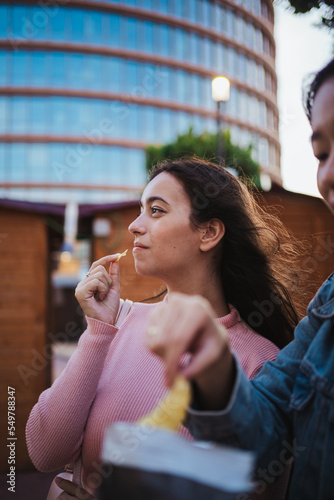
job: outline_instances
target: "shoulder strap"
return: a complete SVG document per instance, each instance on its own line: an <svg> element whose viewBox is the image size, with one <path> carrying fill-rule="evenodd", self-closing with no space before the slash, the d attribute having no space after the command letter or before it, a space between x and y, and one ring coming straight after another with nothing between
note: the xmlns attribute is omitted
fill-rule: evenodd
<svg viewBox="0 0 334 500"><path fill-rule="evenodd" d="M130 311L133 304L133 301L126 299L127 300L120 299L120 304L115 323L115 326L119 327L123 322Z"/></svg>

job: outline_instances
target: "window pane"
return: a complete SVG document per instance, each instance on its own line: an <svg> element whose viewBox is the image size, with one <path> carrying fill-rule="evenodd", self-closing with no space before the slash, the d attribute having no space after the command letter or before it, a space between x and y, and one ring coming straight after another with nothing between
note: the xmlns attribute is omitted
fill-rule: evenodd
<svg viewBox="0 0 334 500"><path fill-rule="evenodd" d="M51 17L49 22L51 22L52 26L52 38L55 40L63 40L64 38L65 28L65 9L61 8L58 8L57 14L55 16ZM66 13L68 13L67 9Z"/></svg>
<svg viewBox="0 0 334 500"><path fill-rule="evenodd" d="M201 21L201 24L203 24L206 26L210 26L210 4L208 0L203 0L203 17Z"/></svg>
<svg viewBox="0 0 334 500"><path fill-rule="evenodd" d="M111 46L113 46L118 47L120 43L120 19L118 15L110 14L109 17L109 42Z"/></svg>
<svg viewBox="0 0 334 500"><path fill-rule="evenodd" d="M138 45L137 49L141 51L144 51L145 49L145 26L144 21L143 21L139 19L137 21L137 37L138 35L137 41Z"/></svg>
<svg viewBox="0 0 334 500"><path fill-rule="evenodd" d="M7 36L7 25L9 26L9 23L7 24L7 6L0 6L0 38L6 38Z"/></svg>
<svg viewBox="0 0 334 500"><path fill-rule="evenodd" d="M193 105L201 107L201 77L197 75L193 75L192 77L193 81Z"/></svg>
<svg viewBox="0 0 334 500"><path fill-rule="evenodd" d="M33 97L30 101L30 114L28 114L29 128L30 126L33 133L45 133L45 102L44 98Z"/></svg>
<svg viewBox="0 0 334 500"><path fill-rule="evenodd" d="M126 178L123 177L123 184L125 181L130 184L136 186L140 186L144 185L147 181L147 176L145 168L145 155L144 151L136 149L123 149L125 157L122 155L123 159L124 157L123 163L127 166L126 170L124 169L123 171L126 176Z"/></svg>
<svg viewBox="0 0 334 500"><path fill-rule="evenodd" d="M161 36L161 29L160 25L156 24L154 24L153 29L153 42L154 52L160 53L162 49Z"/></svg>
<svg viewBox="0 0 334 500"><path fill-rule="evenodd" d="M45 54L41 53L34 52L32 55L32 64L30 76L31 85L38 87L44 87L46 82L46 65Z"/></svg>
<svg viewBox="0 0 334 500"><path fill-rule="evenodd" d="M125 136L135 140L139 138L139 125L138 121L139 117L139 106L135 105L131 105L129 109L129 110L130 111L128 115L124 120L123 127L124 133L125 131Z"/></svg>
<svg viewBox="0 0 334 500"><path fill-rule="evenodd" d="M161 45L160 46L160 53L165 56L168 56L169 50L169 42L170 44L169 35L169 27L164 25L161 25L160 28Z"/></svg>
<svg viewBox="0 0 334 500"><path fill-rule="evenodd" d="M134 91L138 84L138 70L137 63L128 61L126 65L127 74L125 78L124 79L125 86L122 85L122 91L127 92L131 94L133 94Z"/></svg>
<svg viewBox="0 0 334 500"><path fill-rule="evenodd" d="M12 58L12 76L11 80L13 85L16 86L25 86L26 84L26 53L14 52L13 51Z"/></svg>
<svg viewBox="0 0 334 500"><path fill-rule="evenodd" d="M191 62L195 64L198 64L199 62L199 48L200 42L199 38L195 33L191 33L190 35L191 41Z"/></svg>
<svg viewBox="0 0 334 500"><path fill-rule="evenodd" d="M165 67L159 69L159 83L156 94L157 95L163 99L169 100L171 97L171 81L173 73L173 71L169 68Z"/></svg>
<svg viewBox="0 0 334 500"><path fill-rule="evenodd" d="M217 46L217 65L216 65L218 72L220 72L224 71L224 46L220 43L218 43Z"/></svg>
<svg viewBox="0 0 334 500"><path fill-rule="evenodd" d="M16 182L23 182L29 180L29 177L27 180L26 170L25 172L26 145L22 143L11 144L10 151L10 165L9 180Z"/></svg>
<svg viewBox="0 0 334 500"><path fill-rule="evenodd" d="M145 37L144 46L144 50L148 52L152 52L153 50L153 23L146 21L144 23Z"/></svg>
<svg viewBox="0 0 334 500"><path fill-rule="evenodd" d="M66 118L67 110L66 110L64 98L60 97L53 97L50 102L50 112L51 118L49 122L49 129L52 134L65 135L65 130Z"/></svg>
<svg viewBox="0 0 334 500"><path fill-rule="evenodd" d="M7 121L9 115L8 112L7 108L8 104L8 98L4 96L0 96L0 133L6 133L7 131L8 126Z"/></svg>
<svg viewBox="0 0 334 500"><path fill-rule="evenodd" d="M188 73L183 73L183 77L185 84L185 102L187 102L187 104L193 104L194 83L193 75L192 75Z"/></svg>
<svg viewBox="0 0 334 500"><path fill-rule="evenodd" d="M12 99L11 114L11 131L14 133L24 133L27 131L26 114L26 97L16 97Z"/></svg>
<svg viewBox="0 0 334 500"><path fill-rule="evenodd" d="M67 64L66 65L66 78L67 82L66 86L79 89L82 88L83 81L82 76L83 78L84 56L80 54L68 54L66 60Z"/></svg>
<svg viewBox="0 0 334 500"><path fill-rule="evenodd" d="M27 14L27 10L25 6L15 6L11 8L12 12L12 22L11 24L13 36L19 38L25 38L26 36L26 26Z"/></svg>
<svg viewBox="0 0 334 500"><path fill-rule="evenodd" d="M131 18L127 18L127 36L126 45L124 45L130 49L135 50L137 49L137 23L136 19Z"/></svg>
<svg viewBox="0 0 334 500"><path fill-rule="evenodd" d="M71 22L71 40L74 41L83 41L84 37L84 12L78 9L72 9L70 18Z"/></svg>
<svg viewBox="0 0 334 500"><path fill-rule="evenodd" d="M128 163L124 161L122 163L121 154L121 148L123 151L123 148L116 147L114 148L106 148L104 155L105 160L109 166L108 171L108 183L116 185L122 185L122 172Z"/></svg>
<svg viewBox="0 0 334 500"><path fill-rule="evenodd" d="M240 79L244 82L246 82L247 78L247 67L246 58L244 54L240 54L239 62L240 66Z"/></svg>
<svg viewBox="0 0 334 500"><path fill-rule="evenodd" d="M11 61L11 57L5 52L0 51L0 86L6 86L7 82L7 76L9 73L9 69Z"/></svg>
<svg viewBox="0 0 334 500"><path fill-rule="evenodd" d="M83 70L83 84L85 88L101 89L102 85L102 56L86 56L85 58Z"/></svg>
<svg viewBox="0 0 334 500"><path fill-rule="evenodd" d="M28 161L28 170L27 175L29 180L39 182L45 182L47 179L47 172L50 165L49 160L48 149L48 145L44 144L31 144L28 149L28 153L27 157Z"/></svg>
<svg viewBox="0 0 334 500"><path fill-rule="evenodd" d="M160 11L165 14L169 13L168 12L168 0L160 0Z"/></svg>
<svg viewBox="0 0 334 500"><path fill-rule="evenodd" d="M0 177L3 181L7 181L9 176L8 167L8 163L6 160L6 154L8 149L7 147L8 145L4 143L0 143ZM5 197L5 193L1 190L0 191L0 196Z"/></svg>
<svg viewBox="0 0 334 500"><path fill-rule="evenodd" d="M233 38L234 38L234 16L233 12L229 9L228 8L226 13L227 15L227 35Z"/></svg>
<svg viewBox="0 0 334 500"><path fill-rule="evenodd" d="M58 87L64 87L65 77L65 58L64 54L60 53L53 53L51 59L52 63L51 68L52 76L51 81L53 86Z"/></svg>
<svg viewBox="0 0 334 500"><path fill-rule="evenodd" d="M101 13L89 11L84 13L84 39L88 41L93 44L101 44L102 17Z"/></svg>
<svg viewBox="0 0 334 500"><path fill-rule="evenodd" d="M64 171L65 161L64 162L65 151L64 144L60 144L54 143L56 144L49 144L50 165L51 167L47 175L47 179L53 182L58 183L63 182L65 175Z"/></svg>
<svg viewBox="0 0 334 500"><path fill-rule="evenodd" d="M181 2L177 0L169 0L169 13L174 16L181 17L182 15L182 2Z"/></svg>
<svg viewBox="0 0 334 500"><path fill-rule="evenodd" d="M27 11L27 15L28 23L26 35L27 37L35 39L45 39L45 29L48 22L49 18L45 9L38 7L30 7Z"/></svg>
<svg viewBox="0 0 334 500"><path fill-rule="evenodd" d="M113 129L113 137L117 138L121 137L121 118L123 118L123 114L127 115L126 114L130 111L128 111L128 107L123 103L117 102L113 102L109 105L109 109L110 115L109 115L112 125Z"/></svg>
<svg viewBox="0 0 334 500"><path fill-rule="evenodd" d="M109 83L109 88L108 88L110 92L118 92L120 89L120 60L116 58L112 59L111 59L109 63L109 69L108 67L106 71L108 71L109 76L107 75Z"/></svg>
<svg viewBox="0 0 334 500"><path fill-rule="evenodd" d="M176 29L175 33L176 37L176 42L175 46L176 52L174 56L175 57L178 59L184 60L185 54L185 48L183 32L181 29Z"/></svg>

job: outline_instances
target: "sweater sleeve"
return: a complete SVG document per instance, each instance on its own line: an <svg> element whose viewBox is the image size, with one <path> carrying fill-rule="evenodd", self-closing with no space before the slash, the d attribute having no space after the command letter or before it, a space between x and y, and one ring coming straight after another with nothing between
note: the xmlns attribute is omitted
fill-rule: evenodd
<svg viewBox="0 0 334 500"><path fill-rule="evenodd" d="M47 472L58 469L75 460L79 454L86 422L96 391L110 344L118 330L115 326L90 318L86 318L88 326L80 338L77 348L71 357L66 367L50 388L44 391L40 396L38 401L31 411L26 427L26 438L29 455L36 468L43 472Z"/></svg>

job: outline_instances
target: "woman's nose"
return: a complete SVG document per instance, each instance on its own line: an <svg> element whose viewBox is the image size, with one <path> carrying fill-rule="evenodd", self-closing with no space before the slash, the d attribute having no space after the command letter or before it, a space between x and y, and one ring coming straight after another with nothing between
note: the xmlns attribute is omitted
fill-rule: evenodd
<svg viewBox="0 0 334 500"><path fill-rule="evenodd" d="M128 227L128 231L132 234L142 234L145 232L145 228L143 224L143 220L142 215L144 214L140 214Z"/></svg>

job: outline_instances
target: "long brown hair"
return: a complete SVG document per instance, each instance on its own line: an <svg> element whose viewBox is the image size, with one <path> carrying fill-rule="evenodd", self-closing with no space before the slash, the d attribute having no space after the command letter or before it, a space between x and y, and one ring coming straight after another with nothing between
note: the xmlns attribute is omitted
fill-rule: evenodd
<svg viewBox="0 0 334 500"><path fill-rule="evenodd" d="M225 226L220 263L220 276L226 300L237 309L242 319L260 334L282 348L293 338L293 332L299 318L289 291L296 287L298 277L292 266L298 255L287 231L277 217L273 216L262 209L244 183L238 179L224 168L196 157L178 159L174 161L165 161L155 166L151 171L150 180L163 172L173 175L181 182L191 203L191 222L195 227L213 219L220 219Z"/></svg>

